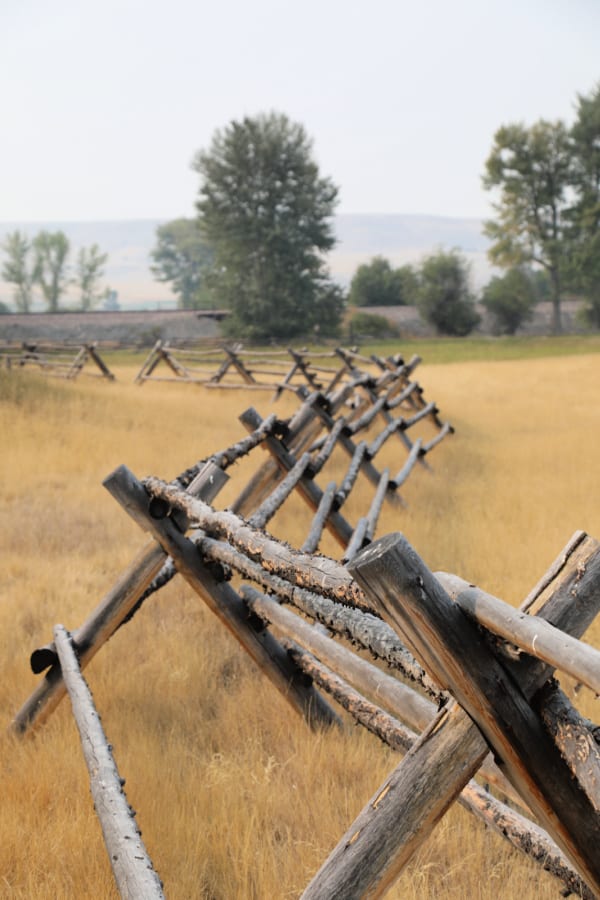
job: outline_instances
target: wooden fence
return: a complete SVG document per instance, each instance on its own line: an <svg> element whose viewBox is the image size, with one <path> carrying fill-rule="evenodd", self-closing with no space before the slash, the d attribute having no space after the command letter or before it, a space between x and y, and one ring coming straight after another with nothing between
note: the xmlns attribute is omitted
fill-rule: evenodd
<svg viewBox="0 0 600 900"><path fill-rule="evenodd" d="M330 351L309 351L305 348L278 350L247 350L240 344L208 348L159 341L148 354L135 378L135 383L142 384L147 380L188 382L211 388L229 389L234 388L274 391L277 398L283 391L316 390L329 393L341 382L353 379L368 366L381 370L396 369L405 362L397 355L383 360L375 355L367 358L359 354L356 349L336 348ZM416 366L420 359L416 357L406 366L411 372Z"/></svg>
<svg viewBox="0 0 600 900"><path fill-rule="evenodd" d="M30 661L35 672L49 671L14 719L14 731L22 734L46 719L66 692L85 692L81 670L119 626L130 620L141 604L175 575L182 576L240 642L264 674L311 727L344 727L347 713L404 756L398 766L374 795L304 891L305 899L380 897L455 799L556 876L567 890L588 898L600 894L600 756L597 730L579 715L551 677L558 668L600 693L600 653L579 640L600 606L600 544L581 532L575 535L518 611L450 574L432 574L402 536L395 534L374 540L383 501L400 502L398 487L451 429L424 399L416 412L405 392L393 364L378 377L360 376L327 394L312 392L291 420L262 419L251 409L240 417L249 434L235 445L196 464L169 484L152 477L142 482L121 466L106 479L105 487L152 538L85 623L69 637L57 627L53 643L35 650ZM139 858L114 875L124 897L161 897L160 884L141 845ZM298 493L312 513L304 542L296 550L277 538L275 513ZM256 457L260 448L269 454L226 511L214 507L232 464L244 456ZM364 516L351 523L342 510L359 476L372 484L372 500ZM317 554L326 528L339 546L338 558ZM346 405L359 386L363 391L363 406ZM333 450L347 456L348 467L340 473ZM131 828L131 814L122 798L123 825ZM368 662L353 647L368 650L380 663ZM232 570L244 581L237 590L228 578ZM118 774L105 790L120 792ZM108 800L95 800L100 817ZM74 667L70 647L76 651L79 668ZM94 719L89 696L83 704ZM478 772L486 785L472 780Z"/></svg>
<svg viewBox="0 0 600 900"><path fill-rule="evenodd" d="M109 369L99 352L96 343L89 343L73 345L65 343L38 343L24 342L17 345L7 344L0 346L0 360L8 369L19 370L33 366L45 374L66 379L75 379L82 373L113 380L115 376Z"/></svg>

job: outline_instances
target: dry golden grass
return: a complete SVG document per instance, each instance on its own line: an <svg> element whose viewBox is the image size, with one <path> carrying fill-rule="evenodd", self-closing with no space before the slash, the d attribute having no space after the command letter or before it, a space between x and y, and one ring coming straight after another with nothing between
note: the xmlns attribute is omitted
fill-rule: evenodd
<svg viewBox="0 0 600 900"><path fill-rule="evenodd" d="M66 700L33 739L16 740L5 733L13 714L38 682L27 667L30 650L49 639L55 622L76 628L111 586L146 539L99 485L113 467L125 462L137 474L170 478L196 460L242 436L236 415L251 402L265 415L273 409L263 395L210 392L188 386L131 383L135 369L121 368L117 385L86 379L70 385L27 376L0 380L2 503L0 507L0 629L2 649L0 768L0 898L114 898L116 894L91 799L75 726ZM396 763L396 757L357 727L347 736L309 733L187 587L176 580L153 599L95 658L86 673L149 850L171 900L256 900L297 897L347 826ZM458 432L432 453L433 472L416 469L403 492L408 508L385 511L379 531L403 530L430 567L456 572L515 604L525 595L578 527L600 537L599 403L600 355L524 361L423 366L418 379ZM557 897L556 882L519 857L457 807L447 815L389 895L393 898ZM304 520L299 512L277 522L292 536ZM597 721L597 702L583 690L577 703ZM238 490L245 481L242 465L233 476ZM290 399L275 411L286 415L294 405ZM586 638L600 646L598 625Z"/></svg>

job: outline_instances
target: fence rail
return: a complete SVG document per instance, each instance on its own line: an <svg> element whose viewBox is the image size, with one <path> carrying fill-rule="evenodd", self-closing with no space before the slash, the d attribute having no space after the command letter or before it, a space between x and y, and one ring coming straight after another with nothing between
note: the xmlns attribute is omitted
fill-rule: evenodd
<svg viewBox="0 0 600 900"><path fill-rule="evenodd" d="M19 345L0 345L0 361L8 369L15 371L30 367L34 367L45 374L72 380L82 374L105 378L112 381L115 377L102 358L96 343L88 343L73 345L65 343L40 343L24 342Z"/></svg>

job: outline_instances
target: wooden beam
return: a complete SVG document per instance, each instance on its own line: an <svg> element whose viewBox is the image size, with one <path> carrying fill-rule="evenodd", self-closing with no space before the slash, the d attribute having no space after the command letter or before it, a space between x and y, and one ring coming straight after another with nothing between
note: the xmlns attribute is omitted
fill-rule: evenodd
<svg viewBox="0 0 600 900"><path fill-rule="evenodd" d="M123 790L124 781L120 776L94 704L91 693L82 675L69 635L62 625L57 625L54 630L54 639L63 677L71 702L73 713L81 739L82 750L90 778L90 785L96 813L100 822L109 859L120 895L128 900L157 900L164 897L161 882L148 855L132 810L128 803Z"/></svg>
<svg viewBox="0 0 600 900"><path fill-rule="evenodd" d="M279 643L269 631L256 625L248 616L245 604L227 581L217 579L199 554L196 545L181 533L171 515L155 519L152 514L152 502L143 486L127 468L122 465L105 480L104 485L111 494L140 526L150 531L155 540L162 546L164 552L172 558L178 571L237 639L258 666L294 708L303 715L306 721L314 728L338 722L338 718L323 698L301 675Z"/></svg>
<svg viewBox="0 0 600 900"><path fill-rule="evenodd" d="M573 778L542 722L525 698L537 688L541 676L539 667L529 670L524 666L519 690L512 678L490 652L485 640L477 629L456 606L402 535L392 534L369 546L349 567L370 598L375 608L403 634L429 672L454 695L464 711L462 715L474 721L496 754L501 768L548 831L569 857L593 890L600 891L600 817L579 785Z"/></svg>

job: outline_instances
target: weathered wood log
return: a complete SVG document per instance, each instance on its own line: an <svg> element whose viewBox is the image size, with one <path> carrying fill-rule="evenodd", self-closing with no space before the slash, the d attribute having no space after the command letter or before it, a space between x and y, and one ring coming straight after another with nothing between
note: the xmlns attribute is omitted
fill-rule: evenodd
<svg viewBox="0 0 600 900"><path fill-rule="evenodd" d="M367 517L361 517L358 522L351 538L342 556L342 561L345 565L351 559L368 543L367 536L368 522Z"/></svg>
<svg viewBox="0 0 600 900"><path fill-rule="evenodd" d="M359 815L302 894L302 900L360 900L382 896L393 883L422 840L422 835L431 831L475 772L487 754L486 744L468 718L454 702L441 711Z"/></svg>
<svg viewBox="0 0 600 900"><path fill-rule="evenodd" d="M68 634L62 625L57 625L54 630L54 637L64 681L70 697L73 713L81 739L82 750L90 778L90 785L96 813L100 822L109 859L120 895L128 900L150 900L164 897L161 882L148 855L135 820L135 815L127 801L123 789L124 780L120 777L90 692L82 674Z"/></svg>
<svg viewBox="0 0 600 900"><path fill-rule="evenodd" d="M341 507L351 492L359 473L366 454L367 446L366 441L361 441L355 448L346 473L337 492L335 502L337 507ZM378 474L377 486L382 475Z"/></svg>
<svg viewBox="0 0 600 900"><path fill-rule="evenodd" d="M470 618L496 635L510 642L530 655L568 674L600 695L600 651L566 633L538 616L526 614L509 606L491 595L452 576L445 575L446 589L455 602ZM448 583L456 584L457 590L448 590Z"/></svg>
<svg viewBox="0 0 600 900"><path fill-rule="evenodd" d="M384 500L387 495L390 482L389 469L385 468L382 473L381 478L367 514L367 529L366 536L368 540L372 540L374 536Z"/></svg>
<svg viewBox="0 0 600 900"><path fill-rule="evenodd" d="M252 527L262 530L280 508L297 486L299 481L305 475L311 460L310 453L304 453L282 481L277 486L269 496L248 519L248 524Z"/></svg>
<svg viewBox="0 0 600 900"><path fill-rule="evenodd" d="M228 544L208 537L197 539L197 545L203 559L228 566L276 595L283 601L291 604L335 633L371 653L418 686L438 703L444 698L439 689L402 643L393 629L378 617L327 598L318 593L300 588L281 578L266 571L262 566Z"/></svg>
<svg viewBox="0 0 600 900"><path fill-rule="evenodd" d="M314 655L344 679L357 687L362 693L373 697L378 703L406 722L414 729L421 731L433 720L437 710L435 704L425 698L409 687L351 651L343 645L322 633L299 616L249 585L243 585L239 593L253 613L265 621L275 625L280 631Z"/></svg>
<svg viewBox="0 0 600 900"><path fill-rule="evenodd" d="M90 357L99 369L103 376L111 380L115 380L115 376L108 368L106 364L96 349L97 345L95 344L87 344L86 349Z"/></svg>
<svg viewBox="0 0 600 900"><path fill-rule="evenodd" d="M271 451L270 456L250 480L230 507L232 511L242 516L249 516L270 492L286 470L279 462L276 454ZM322 430L316 416L315 407L320 398L316 392L307 397L298 411L290 421L285 436L285 447L291 453L301 453L314 438L316 434ZM251 432L256 430L262 423L261 418L255 410L247 409L240 418L243 425Z"/></svg>
<svg viewBox="0 0 600 900"><path fill-rule="evenodd" d="M361 452L361 460L360 467L362 471L375 487L379 483L380 473L368 458L366 452ZM351 459L355 459L358 447L350 437L342 430L340 433L338 440L339 445L347 452ZM330 431L334 428L334 421L330 414L324 409L318 407L318 413L327 429ZM388 496L392 504L401 505L400 498L391 491Z"/></svg>
<svg viewBox="0 0 600 900"><path fill-rule="evenodd" d="M301 675L279 643L268 630L255 628L255 623L248 617L245 604L229 584L216 578L198 553L195 544L183 535L170 516L154 519L150 511L152 502L142 485L125 467L121 466L105 480L104 485L111 494L139 525L149 531L175 563L178 571L237 639L258 666L294 708L314 727L336 723L339 719L323 698Z"/></svg>
<svg viewBox="0 0 600 900"><path fill-rule="evenodd" d="M525 699L534 680L523 665L522 693L490 651L478 630L455 605L404 538L396 533L370 545L349 567L378 610L400 630L431 674L449 689L474 722L494 750L501 768L548 831L569 857L593 890L600 891L600 858L597 852L600 839L600 817L569 771L538 716Z"/></svg>
<svg viewBox="0 0 600 900"><path fill-rule="evenodd" d="M415 737L414 732L380 707L366 699L360 692L354 689L342 678L305 649L289 638L283 638L282 643L295 663L320 687L329 693L355 720L392 749L401 752L407 752L413 744Z"/></svg>
<svg viewBox="0 0 600 900"><path fill-rule="evenodd" d="M461 805L482 820L498 834L562 882L566 886L562 896L568 896L572 893L585 900L594 900L597 895L593 893L573 868L558 846L544 830L519 813L494 798L472 780L464 789L459 798Z"/></svg>
<svg viewBox="0 0 600 900"><path fill-rule="evenodd" d="M326 557L319 557L294 551L286 545L251 527L242 519L228 511L216 511L202 501L151 476L142 482L151 497L164 501L170 510L180 511L186 515L191 525L213 536L224 538L234 547L238 548L251 559L257 560L266 569L301 587L315 588L324 595L360 607L366 607L365 596L342 565ZM127 477L125 467L121 467L114 472L114 477Z"/></svg>
<svg viewBox="0 0 600 900"><path fill-rule="evenodd" d="M403 466L392 480L393 485L397 488L404 484L411 472L415 464L422 455L423 449L422 444L422 440L419 436L412 446L405 462Z"/></svg>
<svg viewBox="0 0 600 900"><path fill-rule="evenodd" d="M300 548L301 552L313 554L317 551L326 523L334 503L337 486L336 482L332 481L326 486L312 521L309 533L306 539Z"/></svg>
<svg viewBox="0 0 600 900"><path fill-rule="evenodd" d="M224 450L215 453L207 460L202 460L187 469L175 478L174 482L187 489L192 480L200 473L207 463L211 462L224 471L249 453L265 439L268 435L280 433L285 429L286 425L273 414L262 421L260 427L247 436Z"/></svg>
<svg viewBox="0 0 600 900"><path fill-rule="evenodd" d="M80 628L72 633L78 651L81 668L83 669L129 614L147 588L160 571L167 558L160 546L153 541L143 549ZM52 655L48 660L48 647L42 649L41 672L50 662L50 667L44 678L15 716L11 728L21 735L34 725L41 724L51 714L65 694L65 686L54 648L50 648ZM198 493L209 501L214 498L227 480L228 475L212 464L207 464L203 472L197 477L196 486ZM35 650L32 656L32 666L35 670Z"/></svg>
<svg viewBox="0 0 600 900"><path fill-rule="evenodd" d="M594 808L600 813L600 727L584 719L571 704L555 682L548 682L542 689L537 701L544 723L573 775L586 792Z"/></svg>

